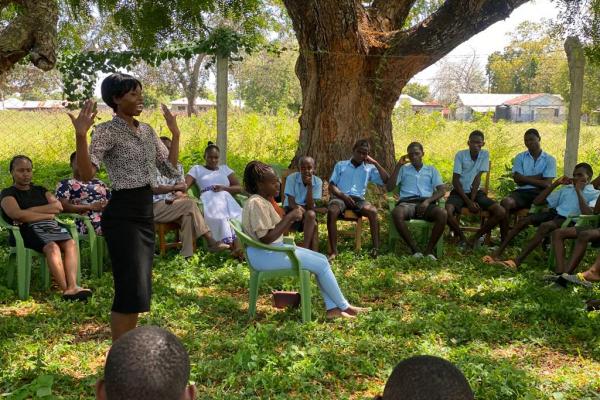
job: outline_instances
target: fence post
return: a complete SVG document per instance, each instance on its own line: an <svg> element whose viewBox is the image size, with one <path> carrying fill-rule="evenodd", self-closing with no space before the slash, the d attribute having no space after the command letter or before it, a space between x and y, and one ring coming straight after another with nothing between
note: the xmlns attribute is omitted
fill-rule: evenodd
<svg viewBox="0 0 600 400"><path fill-rule="evenodd" d="M584 71L585 65L585 57L581 42L577 37L571 36L566 39L564 46L568 60L570 84L570 97L567 124L566 145L564 159L564 175L572 177L573 169L577 163L581 116Z"/></svg>
<svg viewBox="0 0 600 400"><path fill-rule="evenodd" d="M220 163L225 164L227 163L227 119L228 97L228 56L217 55L216 65L217 69L216 87L217 93L217 145L220 149Z"/></svg>

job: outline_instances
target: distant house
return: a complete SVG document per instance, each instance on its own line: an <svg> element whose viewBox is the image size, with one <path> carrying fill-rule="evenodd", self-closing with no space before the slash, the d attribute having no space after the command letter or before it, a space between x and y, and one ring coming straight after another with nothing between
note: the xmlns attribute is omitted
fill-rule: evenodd
<svg viewBox="0 0 600 400"><path fill-rule="evenodd" d="M565 120L566 116L566 108L563 100L560 95L554 94L538 93L540 94L526 94L507 101L496 110L496 119L506 119L515 122L549 121L559 123Z"/></svg>
<svg viewBox="0 0 600 400"><path fill-rule="evenodd" d="M422 113L443 112L444 108L443 106L434 101L430 102L423 102L408 95L402 94L399 98L395 105L395 109L399 107L404 103L409 103L413 112L418 113Z"/></svg>
<svg viewBox="0 0 600 400"><path fill-rule="evenodd" d="M491 113L496 120L503 119L515 122L523 122L544 121L561 122L565 119L566 109L563 99L560 95L543 93L533 94L484 94L460 93L455 116L457 120L471 120L476 113Z"/></svg>
<svg viewBox="0 0 600 400"><path fill-rule="evenodd" d="M216 103L210 100L202 98L195 98L195 108L197 112L203 112L208 110L212 108L216 108ZM187 112L188 101L187 98L183 98L172 101L170 104L171 111L180 113L183 112Z"/></svg>
<svg viewBox="0 0 600 400"><path fill-rule="evenodd" d="M59 100L54 100L34 101L30 100L24 101L14 98L10 98L0 102L0 110L32 111L55 111L64 109L67 101Z"/></svg>

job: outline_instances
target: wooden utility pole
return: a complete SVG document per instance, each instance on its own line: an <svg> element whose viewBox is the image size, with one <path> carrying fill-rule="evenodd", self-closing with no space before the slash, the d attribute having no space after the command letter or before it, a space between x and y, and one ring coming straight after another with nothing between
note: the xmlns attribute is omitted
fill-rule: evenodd
<svg viewBox="0 0 600 400"><path fill-rule="evenodd" d="M228 97L228 56L217 55L216 63L217 71L216 85L217 95L217 145L220 149L220 164L227 164L227 119Z"/></svg>
<svg viewBox="0 0 600 400"><path fill-rule="evenodd" d="M568 60L570 84L570 97L567 124L566 145L564 159L564 175L571 177L575 166L577 163L580 128L583 91L584 72L585 64L585 57L582 45L578 37L570 36L566 40L564 45Z"/></svg>

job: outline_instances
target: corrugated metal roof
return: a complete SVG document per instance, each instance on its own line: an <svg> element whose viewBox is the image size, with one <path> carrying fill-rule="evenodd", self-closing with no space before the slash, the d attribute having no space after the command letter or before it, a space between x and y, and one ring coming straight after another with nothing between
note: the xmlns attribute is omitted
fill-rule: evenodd
<svg viewBox="0 0 600 400"><path fill-rule="evenodd" d="M426 104L408 95L402 94L401 94L397 102L395 107L399 107L401 103L408 101L411 105L412 106L422 106Z"/></svg>
<svg viewBox="0 0 600 400"><path fill-rule="evenodd" d="M518 97L505 102L506 105L519 105L544 96L550 96L559 98L562 102L562 96L561 96L557 94L539 93L535 93L537 94L525 94Z"/></svg>
<svg viewBox="0 0 600 400"><path fill-rule="evenodd" d="M200 98L196 98L195 101L195 105L202 106L216 106L216 103L208 99ZM188 102L187 98L182 98L173 101L169 104L174 105L186 105L189 103Z"/></svg>
<svg viewBox="0 0 600 400"><path fill-rule="evenodd" d="M503 104L507 101L517 97L522 96L522 94L508 94L466 93L459 93L458 95L461 103L466 106L473 107L494 107Z"/></svg>

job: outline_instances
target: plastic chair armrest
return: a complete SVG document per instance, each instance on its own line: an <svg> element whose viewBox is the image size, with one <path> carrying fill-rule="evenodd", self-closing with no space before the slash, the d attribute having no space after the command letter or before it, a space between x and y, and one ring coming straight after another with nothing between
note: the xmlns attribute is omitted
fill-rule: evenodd
<svg viewBox="0 0 600 400"><path fill-rule="evenodd" d="M388 192L386 195L386 199L388 206L388 210L391 211L394 209L397 201L396 197L394 192Z"/></svg>

